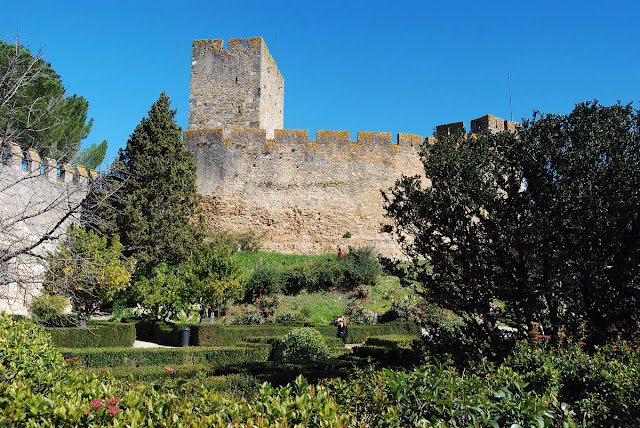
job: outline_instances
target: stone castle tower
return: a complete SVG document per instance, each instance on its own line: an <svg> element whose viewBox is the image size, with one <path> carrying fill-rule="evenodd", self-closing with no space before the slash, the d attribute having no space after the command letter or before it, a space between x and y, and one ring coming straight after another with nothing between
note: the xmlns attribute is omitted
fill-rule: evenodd
<svg viewBox="0 0 640 428"><path fill-rule="evenodd" d="M274 138L274 129L283 129L284 81L262 38L250 38L248 39L231 39L228 43L228 50L223 50L223 40L194 40L192 50L191 83L189 119L189 130L197 130L219 128L257 128L266 130L267 138Z"/></svg>
<svg viewBox="0 0 640 428"><path fill-rule="evenodd" d="M223 49L223 40L197 40L193 42L189 128L184 134L184 145L193 153L197 171L197 183L207 224L212 231L251 232L257 236L264 250L288 253L319 253L335 251L337 245L357 247L372 246L385 256L401 257L399 245L388 235L381 232L381 225L386 222L381 191L388 191L401 176L425 175L419 151L434 138L402 133L393 138L390 132L358 132L354 142L349 131L318 130L313 140L307 130L283 130L284 81L262 38L229 39L227 50ZM489 115L472 121L472 133L485 129L504 130L514 126L512 122ZM436 133L440 135L466 131L462 122L438 126Z"/></svg>

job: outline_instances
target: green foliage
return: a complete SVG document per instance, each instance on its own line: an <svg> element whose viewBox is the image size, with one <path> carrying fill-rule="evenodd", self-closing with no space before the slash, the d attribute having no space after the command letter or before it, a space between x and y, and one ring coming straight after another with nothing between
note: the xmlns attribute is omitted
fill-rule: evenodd
<svg viewBox="0 0 640 428"><path fill-rule="evenodd" d="M82 165L88 168L94 169L98 167L103 161L105 157L107 148L107 141L103 140L99 145L94 143L89 147L78 152L73 159L74 164Z"/></svg>
<svg viewBox="0 0 640 428"><path fill-rule="evenodd" d="M15 320L4 312L0 312L0 362L0 378L4 382L9 383L21 380L27 381L31 380L39 381L49 372L64 368L64 361L52 343L44 329L28 320ZM2 385L0 382L0 391Z"/></svg>
<svg viewBox="0 0 640 428"><path fill-rule="evenodd" d="M29 311L34 321L40 325L49 326L61 326L68 325L72 321L72 317L67 316L64 312L70 303L69 299L60 295L51 295L47 293L43 293L32 300L29 305Z"/></svg>
<svg viewBox="0 0 640 428"><path fill-rule="evenodd" d="M277 322L276 311L280 303L281 296L276 294L272 294L270 295L265 295L257 298L253 305L249 305L236 309L236 311L229 311L228 315L230 319L229 325L242 325L265 324ZM293 316L291 316L291 320L294 320Z"/></svg>
<svg viewBox="0 0 640 428"><path fill-rule="evenodd" d="M88 328L66 327L57 327L47 328L47 332L51 335L51 340L57 348L75 348L98 347L131 347L136 339L136 330L134 324L128 323L100 323Z"/></svg>
<svg viewBox="0 0 640 428"><path fill-rule="evenodd" d="M536 324L529 340L521 341L495 374L497 376L513 376L529 384L528 388L539 394L554 394L562 401L573 403L577 416L589 426L637 426L640 422L640 379L638 375L640 368L640 343L635 336L631 341L625 340L621 333L616 340L601 347L597 347L591 355L587 352L586 324L582 324L579 330L579 336L568 336L561 330L552 336L540 334Z"/></svg>
<svg viewBox="0 0 640 428"><path fill-rule="evenodd" d="M123 247L116 236L110 243L106 237L100 237L93 231L80 226L71 226L68 231L66 240L58 245L57 252L49 255L49 265L45 275L47 291L52 294L59 294L67 297L71 300L74 311L78 313L81 323L85 322L102 304L111 300L117 291L126 288L131 280L132 261L128 262L122 259Z"/></svg>
<svg viewBox="0 0 640 428"><path fill-rule="evenodd" d="M347 318L349 325L358 324L375 324L377 321L377 314L371 310L367 309L366 304L364 299L356 298L352 298L347 302L347 306L344 312L344 314Z"/></svg>
<svg viewBox="0 0 640 428"><path fill-rule="evenodd" d="M185 261L174 267L163 263L153 268L150 275L146 276L140 271L134 285L134 291L143 308L152 316L162 319L175 319L181 311L187 311L196 304L199 309L202 319L208 315L213 322L215 309L240 296L242 291L242 286L239 279L241 274L239 266L232 257L229 249L222 247L217 247L212 244L205 244L198 247Z"/></svg>
<svg viewBox="0 0 640 428"><path fill-rule="evenodd" d="M212 323L214 319L214 310L229 301L241 297L242 287L240 280L241 272L238 264L231 256L231 251L227 248L209 244L200 246L185 262L180 264L177 269L177 274L182 278L184 285L180 291L182 300L188 305L199 305L202 311L201 320L208 312Z"/></svg>
<svg viewBox="0 0 640 428"><path fill-rule="evenodd" d="M370 247L364 247L353 249L344 256L343 263L346 265L345 270L346 281L354 285L361 285L366 284L371 285L375 285L378 278L382 273L382 267L377 259L378 255L374 248Z"/></svg>
<svg viewBox="0 0 640 428"><path fill-rule="evenodd" d="M409 266L409 278L422 285L424 298L467 319L481 320L483 332L479 336L493 342L500 339L493 302L504 301L510 317L525 331L534 319L553 330L587 319L595 342L602 343L617 329L635 330L640 302L639 276L640 272L640 224L637 220L640 202L640 152L638 148L639 114L629 106L604 107L595 102L578 104L570 115L534 115L533 121L525 121L517 134L507 132L445 138L430 146L423 153L424 172L432 184L423 188L419 177L401 179L386 200L385 207L394 224L386 229L393 233L413 261Z"/></svg>
<svg viewBox="0 0 640 428"><path fill-rule="evenodd" d="M396 347L407 348L411 348L411 346L416 339L416 335L388 335L384 336L374 336L367 339L366 342L367 346L380 346L392 348L398 348Z"/></svg>
<svg viewBox="0 0 640 428"><path fill-rule="evenodd" d="M275 350L274 357L276 361L291 362L298 362L324 360L330 358L330 351L323 336L317 330L307 327L293 329L287 333L280 341Z"/></svg>
<svg viewBox="0 0 640 428"><path fill-rule="evenodd" d="M175 268L163 263L153 268L148 277L138 272L138 279L134 282L133 287L138 300L146 312L151 316L161 319L175 319L179 312L184 310L188 307L181 298L181 294L185 287L183 278L177 274Z"/></svg>
<svg viewBox="0 0 640 428"><path fill-rule="evenodd" d="M157 369L167 365L173 367L183 365L200 365L205 364L218 367L248 362L267 361L271 350L271 345L263 345L254 344L242 346L201 347L169 348L121 348L113 347L105 348L59 349L66 359L78 358L76 365L87 368L103 368L152 366Z"/></svg>
<svg viewBox="0 0 640 428"><path fill-rule="evenodd" d="M270 266L259 266L253 273L245 285L245 292L244 301L253 301L263 295L268 295L276 293L281 293L283 290L283 283L285 280L283 277L283 269Z"/></svg>
<svg viewBox="0 0 640 428"><path fill-rule="evenodd" d="M281 255L272 255L267 257L265 253L256 254L251 258L252 262L248 261L246 255L236 256L245 258L243 264L251 273L246 282L245 289L245 301L252 301L261 295L276 293L296 294L302 291L312 291L338 289L349 289L362 284L375 285L382 271L375 252L372 248L366 247L358 249L354 249L341 259L337 259L333 254L313 257L288 257Z"/></svg>
<svg viewBox="0 0 640 428"><path fill-rule="evenodd" d="M134 256L146 267L148 275L152 267L164 262L172 266L186 260L194 247L201 241L201 235L194 221L198 220L200 197L197 193L195 181L196 175L193 155L183 146L181 128L174 122L175 110L171 110L168 96L163 92L130 137L124 150L120 150L116 170L121 171L110 178L117 181L124 180L116 198L112 201L116 223L116 228L128 256Z"/></svg>
<svg viewBox="0 0 640 428"><path fill-rule="evenodd" d="M76 95L67 95L60 77L43 58L41 53L33 54L18 40L14 45L0 41L0 74L2 78L0 96L0 139L6 141L15 141L25 150L32 147L37 149L42 155L56 159L70 159L80 147L82 139L86 138L91 129L92 120L87 121L88 103L84 98Z"/></svg>
<svg viewBox="0 0 640 428"><path fill-rule="evenodd" d="M577 426L568 407L560 402L551 394L540 396L523 390L524 384L516 383L487 382L483 379L472 375L463 376L447 366L428 365L410 372L393 371L386 369L380 371L366 370L358 373L351 380L334 379L326 382L333 396L341 408L350 410L357 421L368 426Z"/></svg>

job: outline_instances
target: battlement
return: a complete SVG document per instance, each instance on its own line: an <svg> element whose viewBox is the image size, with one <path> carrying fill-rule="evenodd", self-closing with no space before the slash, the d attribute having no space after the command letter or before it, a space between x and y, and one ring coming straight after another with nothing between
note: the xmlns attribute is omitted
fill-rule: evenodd
<svg viewBox="0 0 640 428"><path fill-rule="evenodd" d="M515 132L519 123L494 116L490 114L488 114L479 118L471 120L470 130L472 134L478 134L485 131L498 132L506 131ZM436 138L441 138L459 133L466 134L466 130L464 122L455 122L436 126Z"/></svg>
<svg viewBox="0 0 640 428"><path fill-rule="evenodd" d="M192 150L213 144L228 145L249 149L277 151L281 149L289 149L293 147L301 147L343 146L347 148L362 147L389 147L393 145L405 147L421 147L424 140L422 136L404 133L398 133L394 144L391 132L357 132L357 141L352 141L350 131L342 131L320 130L316 131L316 140L309 140L309 130L279 129L274 130L274 139L267 139L265 130L249 128L234 128L228 129L218 128L205 130L189 130L184 132L184 141L186 146Z"/></svg>
<svg viewBox="0 0 640 428"><path fill-rule="evenodd" d="M237 38L229 39L227 45L227 50L224 49L224 39L205 39L193 40L192 47L193 51L205 52L208 50L212 50L220 53L224 53L234 55L245 55L249 54L254 55L261 55L265 50L268 52L267 47L262 37L255 37L251 38Z"/></svg>
<svg viewBox="0 0 640 428"><path fill-rule="evenodd" d="M268 138L273 138L273 130L283 127L284 93L284 80L264 41L261 37L229 39L225 51L223 39L207 40L194 40L192 46L191 87L189 105L189 130L196 130L222 128L253 128L266 130Z"/></svg>
<svg viewBox="0 0 640 428"><path fill-rule="evenodd" d="M2 155L1 165L11 171L31 175L40 175L52 182L79 185L86 184L98 178L98 172L92 169L88 169L82 165L73 165L68 162L59 162L53 159L45 157L43 159L38 152L33 148L23 151L17 143L13 142L4 143L0 140L0 148Z"/></svg>

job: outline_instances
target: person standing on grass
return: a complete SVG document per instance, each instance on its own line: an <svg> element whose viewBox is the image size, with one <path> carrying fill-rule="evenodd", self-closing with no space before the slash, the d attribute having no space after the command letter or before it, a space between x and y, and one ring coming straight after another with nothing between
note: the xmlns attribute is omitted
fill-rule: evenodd
<svg viewBox="0 0 640 428"><path fill-rule="evenodd" d="M338 328L337 333L337 337L342 339L344 344L347 344L348 336L348 331L346 319L345 320L344 316L340 316L337 320L337 324Z"/></svg>

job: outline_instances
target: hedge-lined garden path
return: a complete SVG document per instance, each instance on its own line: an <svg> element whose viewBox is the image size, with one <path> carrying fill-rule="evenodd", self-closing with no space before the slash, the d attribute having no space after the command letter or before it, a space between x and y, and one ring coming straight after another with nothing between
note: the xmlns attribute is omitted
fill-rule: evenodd
<svg viewBox="0 0 640 428"><path fill-rule="evenodd" d="M139 340L135 340L133 344L134 349L135 348L173 348L175 347L162 345L150 342L141 341Z"/></svg>

